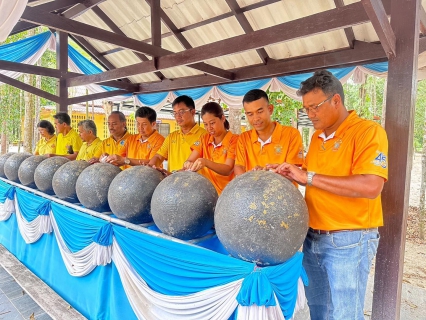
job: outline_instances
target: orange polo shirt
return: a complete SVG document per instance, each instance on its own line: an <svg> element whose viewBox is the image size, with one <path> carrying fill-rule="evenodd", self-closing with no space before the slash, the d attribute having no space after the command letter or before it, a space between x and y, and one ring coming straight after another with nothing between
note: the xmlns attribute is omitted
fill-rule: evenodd
<svg viewBox="0 0 426 320"><path fill-rule="evenodd" d="M155 155L162 145L165 139L158 131L154 131L146 140L142 140L141 136L140 134L130 135L126 140L124 147L121 151L121 156L133 159L149 160Z"/></svg>
<svg viewBox="0 0 426 320"><path fill-rule="evenodd" d="M388 151L388 142L385 130L378 124L372 121L359 118L353 110L334 133L334 137L325 141L320 137L321 131L316 131L313 136L303 168L308 171L312 171L321 174L333 176L346 176L364 174L372 174L382 177L386 180L388 176L388 167L387 163ZM383 225L382 205L380 196L374 199L360 198L352 198L336 195L312 186L307 186L305 196L309 211L310 227L315 229L330 230L360 229L377 227Z"/></svg>
<svg viewBox="0 0 426 320"><path fill-rule="evenodd" d="M124 149L125 142L127 138L131 136L130 132L126 132L121 139L117 140L117 141L111 136L106 139L102 141L102 146L94 156L98 158L103 154L113 155L116 154L120 155L122 153L122 149Z"/></svg>
<svg viewBox="0 0 426 320"><path fill-rule="evenodd" d="M207 159L216 163L224 164L227 159L231 159L235 160L236 156L235 152L238 139L238 135L228 131L224 138L220 144L216 146L213 144L214 138L212 135L208 134L203 135L200 139L200 145L194 145L190 148L199 152L201 157ZM233 172L228 176L224 176L217 173L205 167L198 172L211 181L218 192L219 196L225 187L235 176Z"/></svg>
<svg viewBox="0 0 426 320"><path fill-rule="evenodd" d="M262 147L260 142L258 140L258 135L255 129L242 133L239 137L237 145L236 157L236 161L235 165L239 165L245 167L246 171L252 170L254 167L259 166L264 167L268 164L280 164L285 162L297 165L303 165L303 149L302 138L298 130L292 127L287 126L283 126L275 121L275 128L272 134L271 141Z"/></svg>
<svg viewBox="0 0 426 320"><path fill-rule="evenodd" d="M196 123L192 129L189 132L185 134L180 130L172 132L168 135L160 149L157 153L161 156L168 160L168 171L172 172L173 171L182 169L183 163L187 160L191 153L191 146L194 145L200 144L199 138L207 132Z"/></svg>

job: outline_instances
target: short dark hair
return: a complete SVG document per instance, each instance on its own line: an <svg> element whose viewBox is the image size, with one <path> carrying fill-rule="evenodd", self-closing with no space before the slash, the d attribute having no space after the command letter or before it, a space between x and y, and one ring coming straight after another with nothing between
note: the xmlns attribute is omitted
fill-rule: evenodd
<svg viewBox="0 0 426 320"><path fill-rule="evenodd" d="M190 97L186 95L183 95L178 97L173 101L172 106L173 108L176 104L183 103L187 106L187 107L191 109L195 109L195 104L194 100Z"/></svg>
<svg viewBox="0 0 426 320"><path fill-rule="evenodd" d="M342 104L344 104L344 94L343 87L341 83L332 73L327 70L319 70L315 72L313 76L302 82L301 82L299 90L297 91L297 95L302 96L314 90L320 89L327 95L335 94L339 94L341 98Z"/></svg>
<svg viewBox="0 0 426 320"><path fill-rule="evenodd" d="M57 119L60 124L65 123L69 126L71 125L71 119L69 115L66 113L62 112L54 115L53 116L54 119Z"/></svg>
<svg viewBox="0 0 426 320"><path fill-rule="evenodd" d="M213 116L221 119L224 114L222 107L217 103L215 102L208 102L202 107L201 112L201 117L205 115L207 113L214 115ZM224 125L226 130L229 130L230 126L228 121L225 117L225 121Z"/></svg>
<svg viewBox="0 0 426 320"><path fill-rule="evenodd" d="M51 122L46 120L42 120L37 124L37 128L42 128L47 129L48 133L51 135L53 135L55 133L55 129Z"/></svg>
<svg viewBox="0 0 426 320"><path fill-rule="evenodd" d="M269 100L268 96L265 91L264 91L260 89L252 89L245 94L243 98L243 104L246 103L248 103L259 100L259 99L264 98L268 103L269 105Z"/></svg>
<svg viewBox="0 0 426 320"><path fill-rule="evenodd" d="M126 122L126 118L123 112L119 111L113 111L110 113L110 117L112 115L117 115L119 116L119 120L122 122Z"/></svg>
<svg viewBox="0 0 426 320"><path fill-rule="evenodd" d="M157 116L156 111L153 109L149 107L140 107L135 113L135 117L146 118L148 119L150 123L156 122Z"/></svg>

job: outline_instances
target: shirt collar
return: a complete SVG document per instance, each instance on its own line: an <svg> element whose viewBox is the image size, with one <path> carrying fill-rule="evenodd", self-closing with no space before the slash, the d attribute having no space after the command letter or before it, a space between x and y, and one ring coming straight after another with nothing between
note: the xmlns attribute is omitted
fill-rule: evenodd
<svg viewBox="0 0 426 320"><path fill-rule="evenodd" d="M188 133L184 134L182 131L182 129L179 130L180 134L185 135L189 135L196 134L197 132L200 128L200 126L196 123L190 130Z"/></svg>
<svg viewBox="0 0 426 320"><path fill-rule="evenodd" d="M275 126L274 130L272 134L264 144L266 144L267 141L269 141L269 143L279 143L281 136L282 128L283 126L278 123L274 121ZM252 129L250 132L250 136L252 144L253 143L258 142L260 140L257 133L255 129Z"/></svg>
<svg viewBox="0 0 426 320"><path fill-rule="evenodd" d="M151 142L155 137L157 133L157 132L155 129L154 131L147 139L143 140L142 139L141 135L139 133L139 139L140 143L142 143Z"/></svg>
<svg viewBox="0 0 426 320"><path fill-rule="evenodd" d="M230 140L232 136L232 132L228 131L227 131L226 135L220 143L216 145L214 142L214 137L211 135L209 135L209 137L208 144L212 144L214 147L215 148L219 147L223 145L226 145Z"/></svg>

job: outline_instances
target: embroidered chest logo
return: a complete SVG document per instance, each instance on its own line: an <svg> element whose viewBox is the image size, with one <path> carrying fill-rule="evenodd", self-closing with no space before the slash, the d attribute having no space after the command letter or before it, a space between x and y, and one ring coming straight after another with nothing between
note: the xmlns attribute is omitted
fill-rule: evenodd
<svg viewBox="0 0 426 320"><path fill-rule="evenodd" d="M227 150L225 147L222 152L224 156L225 155L227 154Z"/></svg>
<svg viewBox="0 0 426 320"><path fill-rule="evenodd" d="M338 151L338 150L340 147L342 143L342 140L340 139L335 142L332 150L334 151Z"/></svg>
<svg viewBox="0 0 426 320"><path fill-rule="evenodd" d="M383 168L387 168L387 157L384 153L377 151L378 155L377 156L372 162L375 166L379 166Z"/></svg>
<svg viewBox="0 0 426 320"><path fill-rule="evenodd" d="M153 147L149 144L147 146L148 151L149 150Z"/></svg>
<svg viewBox="0 0 426 320"><path fill-rule="evenodd" d="M304 153L303 148L301 148L298 154L298 158L303 159Z"/></svg>
<svg viewBox="0 0 426 320"><path fill-rule="evenodd" d="M280 145L276 145L274 148L276 154L281 154L282 152L282 146Z"/></svg>
<svg viewBox="0 0 426 320"><path fill-rule="evenodd" d="M120 140L120 144L122 147L125 143L125 141L123 139L121 142ZM109 145L108 144L108 146L109 146Z"/></svg>
<svg viewBox="0 0 426 320"><path fill-rule="evenodd" d="M198 141L194 142L195 147L196 146L199 146L200 145L200 141Z"/></svg>

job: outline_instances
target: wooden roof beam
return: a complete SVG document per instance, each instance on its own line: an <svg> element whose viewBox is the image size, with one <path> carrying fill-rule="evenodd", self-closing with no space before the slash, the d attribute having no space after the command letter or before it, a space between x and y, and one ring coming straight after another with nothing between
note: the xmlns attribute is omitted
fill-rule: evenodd
<svg viewBox="0 0 426 320"><path fill-rule="evenodd" d="M420 5L419 13L420 27L420 32L424 35L426 35L426 14L425 10L421 4Z"/></svg>
<svg viewBox="0 0 426 320"><path fill-rule="evenodd" d="M112 91L109 91L98 93L86 95L70 98L68 100L68 105L76 104L88 101L96 100L122 95L126 94L131 93L125 90L116 90Z"/></svg>
<svg viewBox="0 0 426 320"><path fill-rule="evenodd" d="M395 56L396 52L396 38L383 5L382 0L360 0L373 26L388 57Z"/></svg>
<svg viewBox="0 0 426 320"><path fill-rule="evenodd" d="M352 27L346 27L348 28L344 28L344 31L350 48L353 48L355 39L355 36ZM336 8L342 7L345 5L343 0L334 0L334 1Z"/></svg>
<svg viewBox="0 0 426 320"><path fill-rule="evenodd" d="M69 86L75 86L104 81L111 80L127 76L169 68L181 65L187 65L222 56L259 48L276 43L297 39L347 27L358 24L364 23L370 21L361 3L357 2L340 8L333 9L256 31L251 33L230 38L165 56L157 58L155 66L148 62L144 62L109 71L102 74L77 77L70 79Z"/></svg>
<svg viewBox="0 0 426 320"><path fill-rule="evenodd" d="M70 19L75 18L83 14L94 7L105 1L106 0L85 0L80 3L62 13L61 15L62 17Z"/></svg>
<svg viewBox="0 0 426 320"><path fill-rule="evenodd" d="M236 0L226 0L227 3L233 13L234 13L235 17L239 23L245 33L249 33L254 31L248 20L244 14L239 6ZM263 64L267 64L270 59L265 49L263 48L258 48L260 49L256 49L256 51L260 58Z"/></svg>

